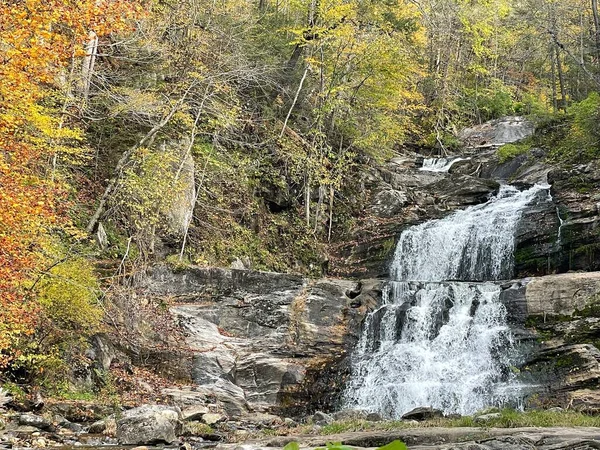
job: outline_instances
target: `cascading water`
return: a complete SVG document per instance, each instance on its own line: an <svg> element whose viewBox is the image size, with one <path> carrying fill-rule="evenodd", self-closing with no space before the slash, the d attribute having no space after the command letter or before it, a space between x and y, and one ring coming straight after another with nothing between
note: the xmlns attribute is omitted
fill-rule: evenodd
<svg viewBox="0 0 600 450"><path fill-rule="evenodd" d="M515 354L510 331L506 321L506 311L499 299L500 289L497 284L475 282L505 279L512 277L514 234L524 208L536 199L547 201L547 186L535 186L523 192L509 186L502 186L497 196L486 203L457 212L446 218L425 223L407 230L400 236L391 270L392 278L384 293L382 306L367 316L363 333L354 355L353 372L344 395L346 406L380 413L387 417L397 418L415 407L430 406L448 413L471 414L486 407L510 403L520 396L519 386L511 382L511 367Z"/></svg>
<svg viewBox="0 0 600 450"><path fill-rule="evenodd" d="M448 172L452 165L456 162L468 159L469 158L465 158L456 157L454 158L425 158L422 166L420 170L424 171L437 172Z"/></svg>

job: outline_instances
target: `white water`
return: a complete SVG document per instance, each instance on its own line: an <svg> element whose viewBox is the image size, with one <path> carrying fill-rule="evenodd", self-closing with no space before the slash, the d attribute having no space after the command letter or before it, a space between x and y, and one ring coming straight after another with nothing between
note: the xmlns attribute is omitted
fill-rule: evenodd
<svg viewBox="0 0 600 450"><path fill-rule="evenodd" d="M419 169L423 171L440 172L448 172L451 167L454 163L459 161L469 159L467 158L459 158L425 158L422 167Z"/></svg>
<svg viewBox="0 0 600 450"><path fill-rule="evenodd" d="M397 245L391 270L393 280L441 281L448 280L463 280L486 281L511 278L512 272L515 228L525 207L541 193L546 197L545 186L537 185L525 191L520 191L510 186L502 186L497 196L484 204L475 206L459 211L444 219L427 222L411 228L403 232Z"/></svg>
<svg viewBox="0 0 600 450"><path fill-rule="evenodd" d="M520 388L514 382L510 367L515 353L504 307L499 300L500 288L494 283L474 283L443 280L498 280L512 276L512 257L515 231L523 210L534 200L547 201L546 187L541 185L522 192L504 185L498 195L485 204L459 211L444 219L428 222L404 231L399 241L392 266L392 278L383 297L383 305L366 318L363 334L354 354L352 375L345 392L345 406L380 413L387 417L397 418L415 407L430 406L448 413L471 414L484 408L514 402L520 397Z"/></svg>

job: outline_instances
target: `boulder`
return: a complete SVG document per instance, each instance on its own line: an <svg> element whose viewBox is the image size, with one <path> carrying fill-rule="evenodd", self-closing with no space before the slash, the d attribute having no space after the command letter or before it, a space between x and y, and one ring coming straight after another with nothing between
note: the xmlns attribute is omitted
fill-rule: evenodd
<svg viewBox="0 0 600 450"><path fill-rule="evenodd" d="M372 412L367 415L366 420L370 422L378 422L383 421L383 417L378 413Z"/></svg>
<svg viewBox="0 0 600 450"><path fill-rule="evenodd" d="M53 431L55 427L52 422L42 416L26 413L19 415L18 420L19 425L24 426L34 427L40 430Z"/></svg>
<svg viewBox="0 0 600 450"><path fill-rule="evenodd" d="M203 422L208 425L213 425L227 420L227 418L223 415L215 413L207 413L202 415L202 422Z"/></svg>
<svg viewBox="0 0 600 450"><path fill-rule="evenodd" d="M117 421L117 438L120 443L126 445L132 445L162 443L170 444L176 441L177 437L181 430L181 424L180 420L181 412L179 408L160 405L144 405L124 412L122 418Z"/></svg>
<svg viewBox="0 0 600 450"><path fill-rule="evenodd" d="M391 189L387 190L382 190L375 195L372 207L373 212L379 216L385 218L392 217L400 213L406 204L407 206L408 201L406 193L398 190Z"/></svg>
<svg viewBox="0 0 600 450"><path fill-rule="evenodd" d="M335 421L334 417L330 415L320 411L317 411L312 417L312 422L316 425L322 426L331 424Z"/></svg>
<svg viewBox="0 0 600 450"><path fill-rule="evenodd" d="M443 417L443 412L437 409L429 407L418 407L404 414L401 418L404 420L411 420L422 421L435 418Z"/></svg>
<svg viewBox="0 0 600 450"><path fill-rule="evenodd" d="M366 411L362 410L348 409L344 409L333 414L333 418L337 421L356 420L366 420L369 413Z"/></svg>
<svg viewBox="0 0 600 450"><path fill-rule="evenodd" d="M477 423L487 423L500 418L501 417L501 413L496 412L498 413L491 413L479 415L475 417L474 418L474 422Z"/></svg>
<svg viewBox="0 0 600 450"><path fill-rule="evenodd" d="M208 407L201 405L196 405L198 406L193 406L186 408L182 410L182 419L185 421L191 421L200 420L204 414L210 413Z"/></svg>

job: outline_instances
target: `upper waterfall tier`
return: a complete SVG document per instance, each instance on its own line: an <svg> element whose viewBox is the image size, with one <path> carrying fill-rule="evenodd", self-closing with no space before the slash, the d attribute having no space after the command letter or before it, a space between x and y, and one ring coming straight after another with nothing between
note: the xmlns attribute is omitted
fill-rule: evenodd
<svg viewBox="0 0 600 450"><path fill-rule="evenodd" d="M443 219L427 222L409 229L402 233L396 249L391 268L391 279L398 281L416 280L423 281L439 281L450 280L483 281L507 279L512 276L513 266L514 234L520 218L525 207L537 198L548 201L547 186L536 185L524 191L506 185L501 187L499 193L485 204L477 205L455 213Z"/></svg>
<svg viewBox="0 0 600 450"><path fill-rule="evenodd" d="M462 161L470 158L453 157L455 158L425 158L422 167L419 169L423 171L436 172L448 172L451 167L455 162Z"/></svg>

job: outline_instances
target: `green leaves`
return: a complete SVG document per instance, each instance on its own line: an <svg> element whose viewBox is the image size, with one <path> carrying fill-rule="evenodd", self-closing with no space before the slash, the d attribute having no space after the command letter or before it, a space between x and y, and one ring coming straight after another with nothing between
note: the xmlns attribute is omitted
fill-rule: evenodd
<svg viewBox="0 0 600 450"><path fill-rule="evenodd" d="M392 442L379 448L379 450L408 450L408 447L402 442L398 440L396 440Z"/></svg>
<svg viewBox="0 0 600 450"><path fill-rule="evenodd" d="M300 447L298 443L294 441L293 441L284 446L283 450L300 450Z"/></svg>

